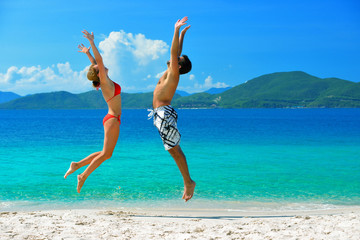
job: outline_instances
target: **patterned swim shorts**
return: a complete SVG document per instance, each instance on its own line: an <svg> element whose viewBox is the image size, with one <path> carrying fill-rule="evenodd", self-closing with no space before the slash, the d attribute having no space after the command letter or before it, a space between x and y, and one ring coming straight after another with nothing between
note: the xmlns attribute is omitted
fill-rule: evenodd
<svg viewBox="0 0 360 240"><path fill-rule="evenodd" d="M153 115L154 120L153 121L154 125L157 128L164 145L165 149L165 150L169 150L174 147L180 143L181 134L180 134L178 129L177 128L177 114L175 110L170 106L172 105L166 105L168 106L163 106L155 109L151 111L149 115L150 119Z"/></svg>

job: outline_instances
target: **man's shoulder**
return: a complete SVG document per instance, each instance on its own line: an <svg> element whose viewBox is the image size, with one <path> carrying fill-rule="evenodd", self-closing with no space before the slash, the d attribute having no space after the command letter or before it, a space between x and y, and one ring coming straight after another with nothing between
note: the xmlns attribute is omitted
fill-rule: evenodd
<svg viewBox="0 0 360 240"><path fill-rule="evenodd" d="M180 77L179 71L174 70L176 71L169 70L165 77L167 82L178 82Z"/></svg>

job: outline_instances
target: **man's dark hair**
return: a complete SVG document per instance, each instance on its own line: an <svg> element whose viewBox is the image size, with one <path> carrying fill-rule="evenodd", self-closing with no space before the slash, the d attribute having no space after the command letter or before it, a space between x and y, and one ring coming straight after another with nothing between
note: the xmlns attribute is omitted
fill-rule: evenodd
<svg viewBox="0 0 360 240"><path fill-rule="evenodd" d="M192 68L192 64L187 55L182 55L182 56L184 59L184 61L179 62L179 64L181 67L179 70L180 75L181 74L185 74L189 72Z"/></svg>

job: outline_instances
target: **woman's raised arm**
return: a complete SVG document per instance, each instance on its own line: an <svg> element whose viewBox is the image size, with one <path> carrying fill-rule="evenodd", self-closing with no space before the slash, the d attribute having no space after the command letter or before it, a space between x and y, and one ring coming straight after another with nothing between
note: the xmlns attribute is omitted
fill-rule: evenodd
<svg viewBox="0 0 360 240"><path fill-rule="evenodd" d="M107 82L107 76L105 68L102 57L99 52L95 44L94 39L94 35L92 31L91 34L85 30L81 32L85 35L83 36L88 39L93 51L94 56L99 70L99 77L102 84L106 84Z"/></svg>
<svg viewBox="0 0 360 240"><path fill-rule="evenodd" d="M78 48L81 50L77 52L82 52L86 54L88 57L92 65L96 65L97 64L94 58L91 54L90 52L91 46L88 48L87 48L82 44L77 46L79 47Z"/></svg>

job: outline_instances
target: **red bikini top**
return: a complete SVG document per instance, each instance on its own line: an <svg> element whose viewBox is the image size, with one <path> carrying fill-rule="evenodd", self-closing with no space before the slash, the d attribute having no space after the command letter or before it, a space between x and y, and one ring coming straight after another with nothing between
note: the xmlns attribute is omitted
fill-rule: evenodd
<svg viewBox="0 0 360 240"><path fill-rule="evenodd" d="M113 82L115 87L114 96L107 100L106 102L108 102L113 98L118 95L121 94L121 86L114 82Z"/></svg>

